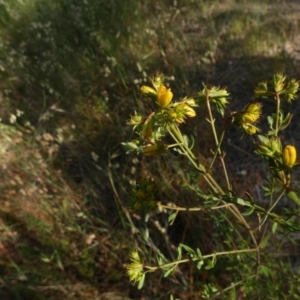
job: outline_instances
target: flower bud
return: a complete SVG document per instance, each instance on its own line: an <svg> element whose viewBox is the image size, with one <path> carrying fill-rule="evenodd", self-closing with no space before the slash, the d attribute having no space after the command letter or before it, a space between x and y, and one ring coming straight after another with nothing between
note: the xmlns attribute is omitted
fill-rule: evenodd
<svg viewBox="0 0 300 300"><path fill-rule="evenodd" d="M128 125L136 125L134 126L141 124L143 119L141 115L135 112L135 115L130 117L132 118L128 121L127 122Z"/></svg>
<svg viewBox="0 0 300 300"><path fill-rule="evenodd" d="M258 128L253 125L249 124L244 124L243 123L242 128L247 134L252 135L256 134L258 130Z"/></svg>
<svg viewBox="0 0 300 300"><path fill-rule="evenodd" d="M252 124L256 122L260 117L262 112L262 104L260 103L254 103L250 104L245 108L242 111L242 116L241 118L243 123L248 123Z"/></svg>
<svg viewBox="0 0 300 300"><path fill-rule="evenodd" d="M172 94L171 89L167 89L163 84L161 84L158 89L157 95L157 99L160 106L164 108L165 107L169 105L172 100L173 96L173 92Z"/></svg>
<svg viewBox="0 0 300 300"><path fill-rule="evenodd" d="M256 115L248 113L246 113L242 115L242 122L245 123L251 123L249 124L255 123L258 118Z"/></svg>
<svg viewBox="0 0 300 300"><path fill-rule="evenodd" d="M159 144L155 144L147 146L143 149L143 154L146 156L153 156L161 154L166 151L166 146L164 144L160 143Z"/></svg>
<svg viewBox="0 0 300 300"><path fill-rule="evenodd" d="M142 94L147 95L145 96L156 97L157 95L156 91L152 88L148 86L142 86L141 89Z"/></svg>
<svg viewBox="0 0 300 300"><path fill-rule="evenodd" d="M258 135L256 140L255 142L256 148L255 152L260 155L274 158L280 158L282 155L282 148L280 139L278 137L274 136L269 137L261 135Z"/></svg>
<svg viewBox="0 0 300 300"><path fill-rule="evenodd" d="M144 122L140 135L141 133L141 137L146 140L150 138L153 131L153 120L151 119L149 119L145 121L145 124Z"/></svg>
<svg viewBox="0 0 300 300"><path fill-rule="evenodd" d="M284 165L285 166L289 168L293 167L294 163L295 164L297 156L296 149L295 147L291 145L287 145L284 149L282 153L282 161Z"/></svg>
<svg viewBox="0 0 300 300"><path fill-rule="evenodd" d="M163 84L164 78L159 76L156 77L152 79L152 83L155 89L158 90L159 86Z"/></svg>
<svg viewBox="0 0 300 300"><path fill-rule="evenodd" d="M196 101L192 98L184 98L183 101L184 99L185 103L189 105L190 106L197 106Z"/></svg>
<svg viewBox="0 0 300 300"><path fill-rule="evenodd" d="M222 105L222 106L226 106L228 103L227 99L224 97L220 97L222 98L217 98L216 101L218 103Z"/></svg>
<svg viewBox="0 0 300 300"><path fill-rule="evenodd" d="M184 106L185 111L184 115L187 117L195 117L196 115L196 114L195 110L191 107L187 105Z"/></svg>
<svg viewBox="0 0 300 300"><path fill-rule="evenodd" d="M174 121L178 123L183 123L184 121L184 119L182 113L178 113L178 112L172 109L170 109L169 112L169 117L171 121Z"/></svg>
<svg viewBox="0 0 300 300"><path fill-rule="evenodd" d="M261 97L267 97L269 94L268 90L268 86L266 82L260 82L256 88L255 87L255 91L254 91L256 96Z"/></svg>
<svg viewBox="0 0 300 300"><path fill-rule="evenodd" d="M282 92L282 94L286 94L287 98L287 101L290 102L296 98L297 97L297 93L299 90L299 82L294 79L291 79L290 81Z"/></svg>
<svg viewBox="0 0 300 300"><path fill-rule="evenodd" d="M280 93L283 89L285 85L286 75L285 77L282 73L278 73L274 75L273 78L272 82L275 90L278 93Z"/></svg>

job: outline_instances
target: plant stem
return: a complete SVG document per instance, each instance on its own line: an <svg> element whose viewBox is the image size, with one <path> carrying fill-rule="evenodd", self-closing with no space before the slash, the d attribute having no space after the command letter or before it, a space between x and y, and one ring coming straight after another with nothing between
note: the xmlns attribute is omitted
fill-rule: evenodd
<svg viewBox="0 0 300 300"><path fill-rule="evenodd" d="M165 205L160 202L157 202L157 206L167 209L177 211L182 211L191 212L207 210L206 208L202 207L193 207L191 208L187 207L173 206ZM209 208L212 210L216 210L224 208L228 208L227 207L232 204L225 203L227 204L225 204L216 206Z"/></svg>
<svg viewBox="0 0 300 300"><path fill-rule="evenodd" d="M210 104L209 94L207 92L206 97L206 104L209 116L209 122L211 125L212 130L217 148L216 153L218 153L219 154L222 165L223 170L227 185L227 189L230 190L231 188L228 175L227 170L222 153L220 148L222 141L224 137L224 130L220 141L220 144L219 142L215 126L215 120L213 117ZM211 163L211 165L210 168L212 165Z"/></svg>
<svg viewBox="0 0 300 300"><path fill-rule="evenodd" d="M192 260L199 260L199 261L210 258L220 256L235 254L251 252L255 252L258 250L255 248L253 249L248 249L236 250L219 252L211 254L200 256L202 257L196 256L190 258L179 260L157 266L151 266L145 265L144 268L148 270L154 271L158 269L163 269L171 267L175 265L180 265L178 264L186 263Z"/></svg>
<svg viewBox="0 0 300 300"><path fill-rule="evenodd" d="M206 172L204 165L197 163L196 158L186 143L177 125L178 124L173 123L168 129L169 133L172 137L178 144L181 149L186 155L194 167L202 173L204 178L210 187L218 194L225 195L225 193L222 189L210 174ZM257 254L257 266L260 262L260 257L258 244L252 231L249 225L239 210L234 204L227 205L227 207L237 220L241 222L245 227L247 229L256 248ZM221 159L223 166L223 168L228 186L230 187L225 164L221 154ZM215 134L218 147L219 145L214 125L212 125L213 130ZM212 119L212 114L211 117Z"/></svg>
<svg viewBox="0 0 300 300"><path fill-rule="evenodd" d="M203 164L199 164L196 162L196 158L192 152L186 144L177 125L173 124L168 130L169 133L176 142L181 149L186 155L189 160L196 169L202 173L203 173L204 178L209 185L216 193L220 193L223 194L224 192L211 176L209 173L204 173L207 171L206 170Z"/></svg>
<svg viewBox="0 0 300 300"><path fill-rule="evenodd" d="M279 92L275 92L276 106L276 119L275 136L278 136L279 126L279 122L280 106L280 97L278 93Z"/></svg>
<svg viewBox="0 0 300 300"><path fill-rule="evenodd" d="M201 169L195 160L197 160L196 159L194 155L186 144L176 123L171 125L168 130L173 139L177 142L179 146L186 155L195 168L201 172L205 172L205 167L201 164L202 168ZM249 225L239 210L235 205L231 204L227 206L229 207L228 208L232 213L247 229L255 246L258 247L258 245L253 233ZM222 195L225 195L225 193L222 189L214 179L209 173L204 173L203 175L205 180L214 191Z"/></svg>
<svg viewBox="0 0 300 300"><path fill-rule="evenodd" d="M286 187L283 187L280 192L280 193L277 198L271 206L266 213L266 214L262 222L259 226L260 229L266 221L268 217L268 216L270 213L280 200L284 194L286 190Z"/></svg>
<svg viewBox="0 0 300 300"><path fill-rule="evenodd" d="M234 288L242 284L245 280L240 280L240 281L233 283L229 286L228 287L223 289L214 295L213 298L210 299L215 299L217 297L221 295L225 292ZM248 281L248 279L256 276L256 274L254 274L249 276L248 275L247 279Z"/></svg>

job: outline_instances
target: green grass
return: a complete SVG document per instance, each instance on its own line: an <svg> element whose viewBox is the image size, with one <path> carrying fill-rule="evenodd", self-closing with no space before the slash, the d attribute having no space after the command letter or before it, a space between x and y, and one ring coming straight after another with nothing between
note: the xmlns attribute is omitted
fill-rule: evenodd
<svg viewBox="0 0 300 300"><path fill-rule="evenodd" d="M130 215L126 204L135 183L149 178L161 183L156 192L158 199L189 204L196 200L189 192L181 189L179 180L187 171L180 162L170 165L170 159L152 160L126 155L120 146L121 142L130 139L132 133L125 123L135 109L148 112L152 104L140 99L139 88L148 78L160 73L170 78L169 83L177 96L195 95L203 82L227 86L232 94L232 104L241 107L252 97L252 90L256 83L279 70L294 76L296 69L292 59L284 50L284 43L298 34L298 24L291 19L283 17L282 11L288 13L294 9L277 1L212 1L178 1L160 2L131 0L101 1L68 0L16 1L3 0L0 5L0 116L3 121L0 138L1 148L1 182L0 215L2 235L0 246L4 253L0 257L2 268L1 275L4 297L18 299L105 299L101 295L109 292L126 296L133 299L167 299L170 291L182 299L197 299L197 290L205 276L214 277L222 284L222 274L210 273L202 275L186 269L175 274L173 280L163 279L161 275L153 276L145 291L139 293L127 280L124 266L133 247L138 247L145 256L156 251L154 245L159 244L165 255L171 255L173 245L182 242L197 243L200 239L209 251L213 246L211 239L200 230L196 237L191 234L193 225L188 216L183 214L173 228L166 225L167 213L156 214L146 223L143 216ZM187 132L202 137L195 146L209 153L212 138L198 126L205 112L198 111L199 119L186 126ZM24 112L14 124L10 124L11 114L17 115L16 110ZM204 222L201 216L193 216L195 223ZM257 171L250 169L248 173L256 179ZM221 247L222 236L214 242ZM234 162L236 154L227 156ZM93 159L93 152L98 156L98 160ZM164 287L160 290L155 288L160 285Z"/></svg>

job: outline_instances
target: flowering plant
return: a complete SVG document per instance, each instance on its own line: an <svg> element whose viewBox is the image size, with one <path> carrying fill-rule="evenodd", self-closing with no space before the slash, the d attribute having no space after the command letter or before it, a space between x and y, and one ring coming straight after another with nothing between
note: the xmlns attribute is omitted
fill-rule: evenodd
<svg viewBox="0 0 300 300"><path fill-rule="evenodd" d="M203 212L211 216L216 211L224 211L221 217L210 219L216 224L220 224L220 219L239 236L230 245L224 245L222 252L217 250L209 254L203 254L200 248L194 249L184 244L179 244L176 249L176 258L168 259L161 252L157 252L157 265L151 265L142 261L140 256L135 249L131 256L132 263L127 265L127 272L130 280L138 284L139 288L143 286L146 274L160 269L166 277L175 272L180 264L194 262L200 271L212 269L216 266L218 259L225 257L248 258L248 275L241 278L227 287L222 288L212 281L203 285L200 294L202 298L216 297L229 291L236 291L237 286L243 287L247 295L253 293L254 282L258 282L260 276L266 272L264 263L262 263L263 249L271 246L269 239L278 231L286 233L300 231L300 225L298 221L300 200L300 191L292 185L291 177L292 171L300 162L297 158L296 146L289 144L283 147L280 132L288 127L292 118L292 114L283 112L281 104L285 102L289 103L294 100L299 89L299 83L294 79L289 80L282 74L275 74L269 82L260 82L254 92L258 99L272 98L274 102L275 112L267 118L269 128L266 132L257 126L262 116L263 105L260 101L249 103L243 110L225 114L229 100L229 94L226 88L203 86L196 99L187 97L175 102L171 89L166 87L161 77L153 78L152 87L146 86L141 87L142 94L153 99L156 105L156 109L146 116L135 113L127 123L133 127L137 137L131 141L123 144L127 152L136 152L147 156L170 155L170 149L174 149L184 157L191 168L203 179L204 185L189 182L188 178L182 178L183 186L192 191L198 196L199 202L195 207L183 207L175 204L171 205L156 198L153 191L153 182L148 181L141 187L135 189L130 199L130 207L136 211L143 207L147 207L147 211L163 208L171 211L168 221L172 224L180 212L185 211L192 213ZM225 154L222 148L225 133L232 126L237 126L241 128L242 135L248 135L252 136L256 154L268 163L269 169L269 174L263 187L266 196L270 199L268 207L261 206L248 192L242 197L237 196L232 185L225 161ZM202 153L193 151L194 140L182 132L181 124L191 118L196 117L196 106L205 106L207 111L207 118L216 146L211 150L213 157L209 159ZM295 204L293 208L288 210L275 210L283 196L291 199ZM216 179L213 174L216 162L220 160L224 176L222 181ZM224 125L219 134L216 126L213 105L223 120ZM253 278L252 286L248 281Z"/></svg>

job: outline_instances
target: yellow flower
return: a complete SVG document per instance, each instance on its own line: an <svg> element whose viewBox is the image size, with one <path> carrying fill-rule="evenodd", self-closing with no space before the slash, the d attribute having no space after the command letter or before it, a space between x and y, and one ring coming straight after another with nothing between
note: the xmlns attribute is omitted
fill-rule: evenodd
<svg viewBox="0 0 300 300"><path fill-rule="evenodd" d="M184 121L183 115L182 113L178 113L178 112L172 109L170 109L169 112L169 116L171 120L176 122L179 123L183 123Z"/></svg>
<svg viewBox="0 0 300 300"><path fill-rule="evenodd" d="M172 108L169 108L169 112L168 113L171 120L176 122L179 123L183 123L185 117L195 117L196 115L196 113L194 109L188 105L184 103L175 103L174 106L176 107Z"/></svg>
<svg viewBox="0 0 300 300"><path fill-rule="evenodd" d="M161 84L158 89L157 95L157 99L160 106L164 108L165 107L169 105L172 100L173 96L173 92L172 94L170 87L168 90L163 84Z"/></svg>
<svg viewBox="0 0 300 300"><path fill-rule="evenodd" d="M195 117L196 115L196 114L195 110L191 107L187 105L185 105L184 110L185 108L185 112L184 115L188 117Z"/></svg>
<svg viewBox="0 0 300 300"><path fill-rule="evenodd" d="M282 160L284 165L289 168L293 167L294 163L295 164L297 156L296 148L295 147L291 145L287 145L284 149L282 155Z"/></svg>
<svg viewBox="0 0 300 300"><path fill-rule="evenodd" d="M254 104L249 104L241 111L232 113L231 118L232 116L232 122L239 125L246 133L252 135L256 133L260 130L253 124L260 118L262 111L262 104L260 103L252 103Z"/></svg>
<svg viewBox="0 0 300 300"><path fill-rule="evenodd" d="M241 113L242 113L241 120L244 123L248 123L252 124L256 122L260 117L262 112L262 104L260 103L252 103L254 104L250 104L245 108L243 109Z"/></svg>
<svg viewBox="0 0 300 300"><path fill-rule="evenodd" d="M250 135L253 135L257 133L258 130L259 132L259 129L255 126L251 124L247 123L243 124L241 126L244 131L245 132Z"/></svg>
<svg viewBox="0 0 300 300"><path fill-rule="evenodd" d="M132 263L128 264L126 268L127 268L127 273L129 277L130 281L136 282L140 280L144 274L143 268L143 264L141 263L139 255L137 251L133 251L131 255L131 259Z"/></svg>

